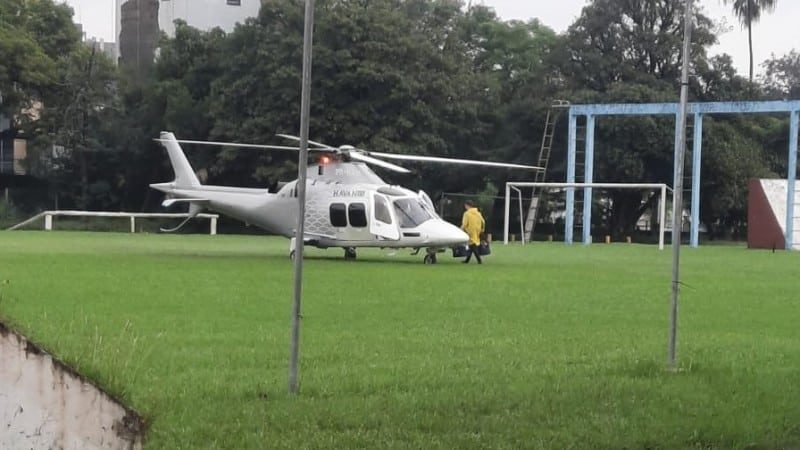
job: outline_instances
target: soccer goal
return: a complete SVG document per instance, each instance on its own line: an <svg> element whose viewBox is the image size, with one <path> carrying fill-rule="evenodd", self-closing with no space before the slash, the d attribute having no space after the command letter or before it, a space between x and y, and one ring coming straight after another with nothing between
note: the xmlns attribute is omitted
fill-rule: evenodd
<svg viewBox="0 0 800 450"><path fill-rule="evenodd" d="M557 189L559 188L568 190L578 188L584 188L584 199L592 199L592 188L605 189L620 189L655 190L660 192L660 199L658 207L659 225L659 250L663 250L665 232L667 185L662 183L564 183L542 182L507 182L505 189L504 228L504 244L508 245L509 239L511 200L511 191L515 191L517 195L522 243L525 244L524 219L525 213L521 188ZM565 212L567 217L566 242L571 245L572 228L574 223L572 219L574 212L569 210ZM586 220L583 229L583 244L591 244L591 220ZM584 216L590 219L591 211L591 202L584 202ZM539 198L534 199L537 203Z"/></svg>

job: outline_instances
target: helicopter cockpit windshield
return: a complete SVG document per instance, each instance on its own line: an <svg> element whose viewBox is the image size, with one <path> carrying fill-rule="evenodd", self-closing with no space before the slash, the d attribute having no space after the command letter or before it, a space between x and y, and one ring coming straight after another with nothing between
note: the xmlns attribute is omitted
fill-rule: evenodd
<svg viewBox="0 0 800 450"><path fill-rule="evenodd" d="M405 198L395 200L394 199L393 205L399 222L400 228L414 228L429 220L433 218L418 198Z"/></svg>

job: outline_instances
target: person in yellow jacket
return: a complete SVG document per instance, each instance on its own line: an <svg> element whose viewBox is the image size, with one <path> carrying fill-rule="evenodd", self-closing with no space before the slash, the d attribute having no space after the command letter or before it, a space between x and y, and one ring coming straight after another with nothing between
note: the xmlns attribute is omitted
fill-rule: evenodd
<svg viewBox="0 0 800 450"><path fill-rule="evenodd" d="M481 242L480 237L485 229L485 221L482 215L472 201L467 200L464 205L465 211L463 215L461 229L465 231L469 237L469 248L464 263L469 263L471 256L474 254L479 265L483 263L478 252L478 248Z"/></svg>

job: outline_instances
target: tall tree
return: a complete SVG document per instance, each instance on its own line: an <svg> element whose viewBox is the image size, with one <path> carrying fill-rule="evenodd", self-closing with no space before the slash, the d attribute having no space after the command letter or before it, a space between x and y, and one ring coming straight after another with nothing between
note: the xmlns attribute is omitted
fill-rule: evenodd
<svg viewBox="0 0 800 450"><path fill-rule="evenodd" d="M754 62L752 38L752 24L760 20L762 12L773 12L777 4L777 0L724 0L725 3L731 5L734 12L739 19L743 26L747 26L748 32L749 60L749 79L752 84L754 73Z"/></svg>
<svg viewBox="0 0 800 450"><path fill-rule="evenodd" d="M563 63L563 71L568 77L573 88L605 92L616 83L634 83L646 85L655 89L671 91L677 87L681 65L681 45L683 33L683 0L593 0L583 8L580 16L568 29L566 39L567 51ZM711 21L699 12L695 12L692 38L691 55L693 65L703 64L706 59L706 48L716 43Z"/></svg>
<svg viewBox="0 0 800 450"><path fill-rule="evenodd" d="M72 10L65 4L57 4L50 0L0 0L0 111L23 123L35 116L33 107L36 102L42 102L55 85L56 79L57 61L64 55L75 49L80 44L80 33L71 20Z"/></svg>
<svg viewBox="0 0 800 450"><path fill-rule="evenodd" d="M101 196L108 194L108 188L93 189L92 184L98 179L91 174L103 171L97 167L97 154L105 150L105 144L99 140L99 133L109 109L115 107L115 94L116 70L111 60L95 48L81 45L59 59L55 73L57 83L43 100L39 112L39 119L31 124L29 134L34 136L32 156L37 153L38 158L30 163L39 163L32 169L56 184L64 199L82 209L92 208L92 197ZM61 150L53 153L53 146ZM106 184L103 173L100 178Z"/></svg>
<svg viewBox="0 0 800 450"><path fill-rule="evenodd" d="M0 89L2 112L13 118L12 127L25 133L29 140L27 164L30 171L61 187L65 196L81 207L87 207L89 200L91 163L89 154L92 150L103 146L95 140L100 117L113 100L112 88L115 81L115 70L112 63L95 49L82 44L79 29L72 23L72 10L65 4L47 0L0 0ZM54 158L54 145L64 149Z"/></svg>
<svg viewBox="0 0 800 450"><path fill-rule="evenodd" d="M566 54L561 65L567 88L563 95L574 102L600 103L609 102L621 103L628 102L639 103L676 101L681 63L681 44L683 32L683 1L667 0L593 0L583 8L581 15L569 28L565 37ZM595 179L610 182L657 182L672 183L674 121L666 118L645 117L641 118L604 118L597 130L596 148ZM642 193L626 190L609 191L611 206L609 224L613 235L623 235L631 233L641 213ZM694 67L710 67L705 49L716 41L709 19L695 11L691 55Z"/></svg>
<svg viewBox="0 0 800 450"><path fill-rule="evenodd" d="M370 149L452 156L477 157L477 150L486 148L486 138L492 131L482 116L484 86L474 72L459 33L458 25L463 16L459 3L451 0L357 0L339 1L327 0L318 3L319 19L316 23L311 134L315 139L334 144L348 143ZM259 17L237 28L227 39L224 54L229 55L223 75L213 81L211 111L215 122L211 137L251 141L274 141L275 132L294 132L297 128L301 51L302 11L297 0L273 0L263 3ZM261 182L290 176L294 166L281 155L223 154L225 166L233 168L237 160L246 166L260 166L259 177ZM428 188L462 182L464 175L436 167L436 176L428 172L434 168L416 167L418 186ZM482 179L473 177L471 182L481 184ZM408 176L396 181L410 182Z"/></svg>
<svg viewBox="0 0 800 450"><path fill-rule="evenodd" d="M765 71L762 82L767 92L772 96L779 98L797 99L800 98L800 52L793 50L781 57L773 56L763 64Z"/></svg>

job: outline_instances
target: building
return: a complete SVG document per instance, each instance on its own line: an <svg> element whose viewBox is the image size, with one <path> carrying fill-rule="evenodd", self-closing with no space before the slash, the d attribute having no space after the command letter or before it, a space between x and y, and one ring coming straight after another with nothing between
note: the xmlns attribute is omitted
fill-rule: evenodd
<svg viewBox="0 0 800 450"><path fill-rule="evenodd" d="M116 51L116 44L113 42L106 42L101 39L91 38L84 40L84 44L88 46L89 48L93 48L96 52L105 54L110 60L116 62L117 58Z"/></svg>
<svg viewBox="0 0 800 450"><path fill-rule="evenodd" d="M261 0L116 0L116 35L118 44L117 59L121 66L135 69L140 73L144 73L151 68L160 32L164 32L172 38L175 32L174 21L179 19L196 28L206 31L218 27L229 32L233 30L236 24L257 15L261 4Z"/></svg>
<svg viewBox="0 0 800 450"><path fill-rule="evenodd" d="M23 164L26 154L26 141L17 138L17 134L12 125L10 118L0 114L0 176L25 175L25 170Z"/></svg>
<svg viewBox="0 0 800 450"><path fill-rule="evenodd" d="M153 63L154 53L158 42L159 32L158 14L159 8L159 0L117 0L117 26L116 30L118 46L118 63L123 69L142 75L147 74Z"/></svg>
<svg viewBox="0 0 800 450"><path fill-rule="evenodd" d="M83 29L83 25L80 23L75 23L75 26L80 33L82 42L89 48L105 54L110 60L116 63L118 57L117 52L116 43L112 42L105 42L104 39L99 39L95 37L88 37L86 32Z"/></svg>

